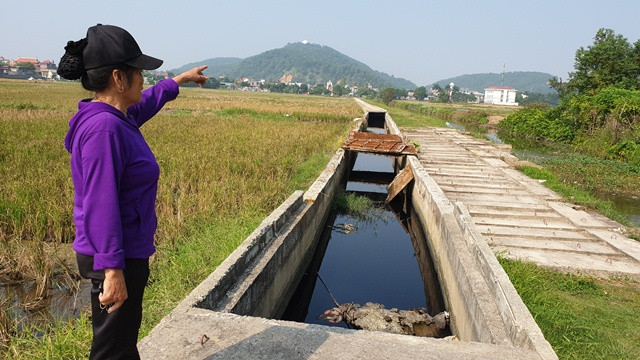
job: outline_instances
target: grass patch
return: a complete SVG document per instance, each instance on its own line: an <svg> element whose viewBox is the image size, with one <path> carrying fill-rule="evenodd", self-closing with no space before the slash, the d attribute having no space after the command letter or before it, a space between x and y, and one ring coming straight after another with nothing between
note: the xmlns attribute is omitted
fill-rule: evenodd
<svg viewBox="0 0 640 360"><path fill-rule="evenodd" d="M229 109L224 109L217 111L217 114L221 116L234 116L245 115L254 116L258 114L255 110L244 108L227 108Z"/></svg>
<svg viewBox="0 0 640 360"><path fill-rule="evenodd" d="M19 335L12 338L10 343L6 345L0 353L0 357L19 360L20 359L28 360L35 359L87 359L90 350L92 333L91 326L91 321L89 315L85 312L79 318L56 322L49 328L39 328L31 326L22 329Z"/></svg>
<svg viewBox="0 0 640 360"><path fill-rule="evenodd" d="M361 110L352 99L195 89L181 89L181 95L141 129L155 154L161 169L157 206L159 226L156 235L157 252L151 261L152 273L144 300L144 315L141 334L145 334L195 286L214 270L261 221L296 189L305 189L322 170L350 129L352 119L360 115ZM0 79L0 189L0 260L0 271L19 262L37 264L56 258L48 251L30 251L26 244L64 244L72 241L75 231L72 218L73 190L69 170L69 156L63 146L69 118L76 112L78 99L93 96L81 89L79 83L10 81ZM85 316L75 320L53 323L51 327L38 329L20 323L24 331L14 335L4 355L20 358L85 358L91 337L90 325ZM44 267L51 273L56 273L55 264ZM20 108L19 101L30 105ZM68 267L75 270L75 263Z"/></svg>
<svg viewBox="0 0 640 360"><path fill-rule="evenodd" d="M379 216L381 207L369 198L352 193L348 193L341 191L335 194L331 204L332 210L333 210L340 214L345 214L360 220L364 220Z"/></svg>
<svg viewBox="0 0 640 360"><path fill-rule="evenodd" d="M304 189L308 188L322 171L331 157L327 154L312 154L311 156L298 166L290 181L292 189Z"/></svg>
<svg viewBox="0 0 640 360"><path fill-rule="evenodd" d="M387 109L398 125L404 127L419 127L423 126L442 127L446 127L446 122L452 122L458 124L463 124L467 127L469 131L475 131L484 132L483 128L489 121L489 116L498 116L503 117L516 111L516 109L485 104L437 103L410 101L404 101L393 101L388 107L380 102L371 102L378 106Z"/></svg>
<svg viewBox="0 0 640 360"><path fill-rule="evenodd" d="M423 114L411 111L401 107L397 107L393 106L393 102L388 106L381 102L370 100L365 100L371 104L386 109L398 126L405 127L423 127L427 126L436 127L446 127L446 120L436 116Z"/></svg>
<svg viewBox="0 0 640 360"><path fill-rule="evenodd" d="M205 221L193 226L184 237L170 244L166 243L160 245L157 252L162 255L154 257L151 263L151 273L148 287L145 292L144 303L143 322L140 337L146 336L156 324L176 306L187 294L216 269L219 264L258 226L264 217L259 213L252 216L246 216L242 218L223 218Z"/></svg>
<svg viewBox="0 0 640 360"><path fill-rule="evenodd" d="M536 168L531 166L522 166L518 169L529 177L541 180L545 180L544 185L550 189L558 193L568 200L576 204L595 210L611 219L615 220L627 226L632 226L632 224L625 215L619 212L611 201L607 201L599 199L586 190L580 188L572 184L565 178L561 180L559 177L549 170Z"/></svg>
<svg viewBox="0 0 640 360"><path fill-rule="evenodd" d="M561 359L636 359L640 353L640 319L637 315L640 311L640 287L638 283L627 281L608 281L563 274L541 268L533 264L499 258L501 264L509 276L516 289L529 309L545 336Z"/></svg>
<svg viewBox="0 0 640 360"><path fill-rule="evenodd" d="M640 166L620 161L603 159L587 155L576 153L567 153L562 156L554 156L546 159L542 164L567 182L576 184L576 186L593 193L612 194L616 194L630 196L636 196L640 195Z"/></svg>
<svg viewBox="0 0 640 360"><path fill-rule="evenodd" d="M578 205L584 206L597 211L603 215L620 223L629 226L633 225L625 215L616 210L612 202L603 200L597 198L587 191L568 183L566 179L560 180L555 174L550 171L545 169L541 169L531 166L522 166L517 169L532 179L545 180L544 184L545 186L561 195L568 200Z"/></svg>

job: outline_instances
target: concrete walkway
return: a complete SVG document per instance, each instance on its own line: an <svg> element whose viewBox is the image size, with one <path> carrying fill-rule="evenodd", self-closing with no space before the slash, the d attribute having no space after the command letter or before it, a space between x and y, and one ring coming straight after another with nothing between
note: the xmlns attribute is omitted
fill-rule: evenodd
<svg viewBox="0 0 640 360"><path fill-rule="evenodd" d="M605 277L627 277L640 280L640 243L623 235L619 224L603 217L582 211L579 207L565 202L555 193L516 170L513 165L519 160L511 155L508 146L498 145L463 134L453 129L432 128L402 129L408 138L420 144L419 161L451 201L460 201L466 205L476 225L494 252L504 251L506 256L531 261L548 268L568 272Z"/></svg>

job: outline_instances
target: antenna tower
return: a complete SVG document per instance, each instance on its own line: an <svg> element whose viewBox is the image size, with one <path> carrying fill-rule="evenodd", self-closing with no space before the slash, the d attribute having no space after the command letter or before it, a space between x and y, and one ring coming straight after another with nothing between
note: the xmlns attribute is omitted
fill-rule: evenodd
<svg viewBox="0 0 640 360"><path fill-rule="evenodd" d="M505 72L506 64L503 63L503 70L501 76L501 86L504 86L504 80Z"/></svg>

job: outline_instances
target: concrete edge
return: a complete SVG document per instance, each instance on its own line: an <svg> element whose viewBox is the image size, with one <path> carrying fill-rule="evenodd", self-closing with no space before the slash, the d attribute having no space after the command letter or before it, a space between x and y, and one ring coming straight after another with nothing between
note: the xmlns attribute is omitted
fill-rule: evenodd
<svg viewBox="0 0 640 360"><path fill-rule="evenodd" d="M390 115L386 112L385 115L385 123L387 127L389 133L395 135L402 137L402 139L406 141L406 135L400 131L399 127L397 125L393 120Z"/></svg>
<svg viewBox="0 0 640 360"><path fill-rule="evenodd" d="M413 205L428 235L427 240L434 262L446 304L447 309L451 315L451 322L452 332L464 341L476 341L501 344L509 343L503 324L497 321L500 317L498 311L490 294L485 288L484 281L478 267L463 241L463 234L455 221L453 205L422 166L417 159L409 157L408 164L414 172Z"/></svg>
<svg viewBox="0 0 640 360"><path fill-rule="evenodd" d="M621 230L624 226L612 220L611 219L609 224L602 221L582 210L577 210L573 208L571 204L563 202L548 202L549 207L564 216L576 226L583 229L593 235L609 244L611 246L626 254L640 263L640 242L631 239L624 235ZM617 226L611 226L611 223L615 224Z"/></svg>
<svg viewBox="0 0 640 360"><path fill-rule="evenodd" d="M304 201L308 203L312 203L316 201L320 195L325 197L329 194L323 192L325 188L327 183L336 172L343 159L345 155L345 151L342 149L338 149L323 171L314 182L308 189L303 196Z"/></svg>
<svg viewBox="0 0 640 360"><path fill-rule="evenodd" d="M597 237L601 239L620 251L624 253L633 259L640 264L640 243L627 237L621 232L612 231L611 229L607 229L585 228L584 230Z"/></svg>
<svg viewBox="0 0 640 360"><path fill-rule="evenodd" d="M469 249L481 264L481 270L485 276L487 285L493 293L501 315L513 343L533 349L545 359L553 359L558 357L545 337L507 275L482 235L476 227L466 206L461 202L455 202L456 218L458 224L463 230Z"/></svg>
<svg viewBox="0 0 640 360"><path fill-rule="evenodd" d="M189 293L178 305L173 311L177 311L196 306L205 302L216 302L223 297L236 281L235 277L243 273L261 252L265 248L277 237L277 233L281 231L287 220L303 206L302 200L303 191L297 190L277 208L263 220L259 226L204 280ZM211 294L211 289L217 288L220 290L215 294ZM224 281L230 284L223 285ZM209 298L216 295L216 298Z"/></svg>
<svg viewBox="0 0 640 360"><path fill-rule="evenodd" d="M370 112L381 112L386 113L387 111L386 109L375 106L368 103L360 99L356 98L354 98L355 102L360 106L365 113Z"/></svg>
<svg viewBox="0 0 640 360"><path fill-rule="evenodd" d="M156 360L181 358L188 359L335 359L415 359L419 358L458 359L486 359L509 360L540 359L534 352L525 349L473 342L464 342L446 339L425 338L362 330L356 330L237 315L194 308L176 315L170 327L158 328L159 334L166 342L150 344L144 338L139 345L144 349L143 358Z"/></svg>
<svg viewBox="0 0 640 360"><path fill-rule="evenodd" d="M460 327L456 331L462 340L501 343L507 342L517 347L533 350L544 359L557 359L556 354L546 340L502 268L486 243L484 248L478 244L477 236L478 232L470 218L464 218L466 208L461 209L459 205L454 206L416 158L408 157L408 164L414 170L415 182L414 191L419 190L414 196L422 196L429 209L427 214L424 209L417 211L428 233L432 256L440 258L434 262L439 265L438 274L452 319L452 327ZM468 223L461 227L459 219L461 215ZM496 324L496 318L500 319L500 324ZM466 332L461 329L469 327ZM449 286L447 282L456 284Z"/></svg>

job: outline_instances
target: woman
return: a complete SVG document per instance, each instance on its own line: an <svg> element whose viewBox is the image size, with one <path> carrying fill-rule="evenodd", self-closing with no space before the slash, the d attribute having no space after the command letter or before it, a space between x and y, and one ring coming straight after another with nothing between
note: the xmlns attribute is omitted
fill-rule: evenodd
<svg viewBox="0 0 640 360"><path fill-rule="evenodd" d="M142 300L149 273L148 258L155 252L154 237L157 223L155 208L159 167L139 128L160 110L166 102L176 98L181 84L192 82L203 85L208 78L201 73L207 66L195 68L173 78L164 80L143 92L142 70L156 69L163 64L161 60L143 54L132 36L124 29L114 26L99 24L88 29L86 38L76 42L68 42L58 70L59 75L70 80L80 79L84 88L95 93L95 98L81 100L78 105L78 112L71 118L64 145L71 154L71 170L74 187L74 218L76 233L73 247L76 252L79 270L83 277L91 279L93 286L91 291L93 336L90 359L139 359L136 344L142 316Z"/></svg>

